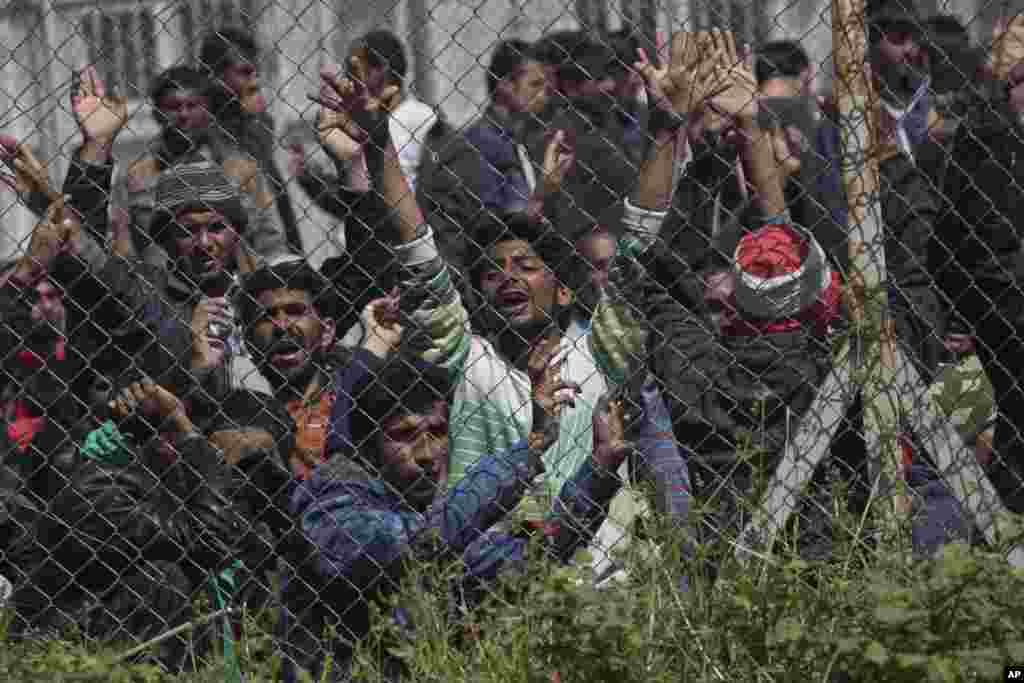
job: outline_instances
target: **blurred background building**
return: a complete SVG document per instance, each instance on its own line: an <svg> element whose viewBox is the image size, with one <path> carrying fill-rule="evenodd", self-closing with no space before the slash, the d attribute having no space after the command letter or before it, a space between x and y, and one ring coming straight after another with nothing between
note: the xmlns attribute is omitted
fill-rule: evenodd
<svg viewBox="0 0 1024 683"><path fill-rule="evenodd" d="M0 8L0 130L32 143L49 162L55 182L62 178L76 133L68 102L72 68L89 63L98 64L108 83L129 96L133 113L117 154L122 161L137 157L157 129L144 98L153 76L169 66L195 57L201 34L216 26L230 24L253 28L266 51L265 88L282 137L297 134L314 111L305 95L316 88L320 64L338 61L351 41L375 26L388 26L404 39L412 59L412 87L423 100L439 107L456 126L475 117L485 105L484 66L495 43L507 37L537 38L548 31L585 25L610 30L633 24L653 40L656 31L729 25L753 45L770 38L800 39L819 66L819 89L829 88L830 8L823 0L487 0L189 0L10 0ZM922 9L954 12L968 23L977 41L989 36L994 19L1014 4L963 0L947 3L931 0ZM29 231L34 220L7 193L0 197L0 258L10 258ZM304 228L307 245L315 245L330 228L317 217Z"/></svg>

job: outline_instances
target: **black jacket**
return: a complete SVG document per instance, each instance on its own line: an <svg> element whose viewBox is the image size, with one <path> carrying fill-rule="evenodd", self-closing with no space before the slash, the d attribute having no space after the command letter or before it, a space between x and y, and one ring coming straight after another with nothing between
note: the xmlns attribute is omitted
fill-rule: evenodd
<svg viewBox="0 0 1024 683"><path fill-rule="evenodd" d="M1019 282L1024 273L1024 259L1021 255L1024 197L1020 189L1024 179L1024 127L1017 116L1003 103L977 108L959 127L942 189L950 208L938 224L932 249L932 257L936 274L945 289L953 295L973 284L1001 288Z"/></svg>
<svg viewBox="0 0 1024 683"><path fill-rule="evenodd" d="M117 589L123 580L149 565L176 566L188 580L189 590L198 590L210 575L228 566L251 534L251 525L234 509L227 495L228 480L216 452L201 434L179 438L175 444L178 456L170 460L158 451L156 439L141 442L128 435L131 453L126 464L103 463L86 458L80 449L75 451L75 463L66 485L51 502L49 514L40 516L32 535L36 543L23 543L12 549L10 560L24 576L16 593L19 617L31 625L54 605L71 610L90 597L104 598Z"/></svg>

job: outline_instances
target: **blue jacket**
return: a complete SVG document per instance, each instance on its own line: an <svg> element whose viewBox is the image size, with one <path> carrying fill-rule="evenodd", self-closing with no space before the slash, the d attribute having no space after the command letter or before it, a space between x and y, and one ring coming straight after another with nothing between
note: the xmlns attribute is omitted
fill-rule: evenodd
<svg viewBox="0 0 1024 683"><path fill-rule="evenodd" d="M300 570L287 578L283 593L282 637L286 658L286 680L293 680L293 661L316 674L326 654L319 639L326 624L335 623L349 643L364 638L369 629L369 601L395 587L408 563L461 560L464 586L485 584L526 559L527 537L496 530L495 525L514 509L544 465L521 441L504 452L482 457L456 486L425 513L410 508L391 487L345 455L336 455L305 482L293 482L288 509L300 528L308 549ZM544 533L550 555L566 563L578 549L588 544L602 524L621 483L617 474L599 468L588 457L564 485L545 522ZM641 399L646 410L636 439L642 458L668 499L657 504L671 514L685 517L689 498L689 481L685 462L666 426L668 413L659 393L646 386ZM339 419L352 409L348 394L362 373L373 372L374 362L366 357L340 370L335 380L338 388L330 444L341 444L346 440L347 423ZM335 669L343 669L350 652L345 644L335 646ZM393 616L401 623L401 610Z"/></svg>
<svg viewBox="0 0 1024 683"><path fill-rule="evenodd" d="M479 169L474 178L467 178L485 208L499 212L524 212L531 193L522 164L516 149L517 137L489 109L480 119L472 124L464 133L465 140L479 154Z"/></svg>

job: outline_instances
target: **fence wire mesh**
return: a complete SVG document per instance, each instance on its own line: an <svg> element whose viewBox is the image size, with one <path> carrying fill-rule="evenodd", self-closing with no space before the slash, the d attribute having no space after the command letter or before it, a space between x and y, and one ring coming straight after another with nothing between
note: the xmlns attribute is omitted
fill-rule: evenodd
<svg viewBox="0 0 1024 683"><path fill-rule="evenodd" d="M85 3L25 0L0 11L5 42L0 133L5 182L0 359L5 432L0 437L0 595L12 644L74 639L176 675L207 671L226 680L475 680L661 680L660 676L721 680L748 666L751 681L805 675L834 680L886 680L898 670L928 670L961 629L989 654L949 659L958 673L1013 663L1024 626L1009 616L983 635L945 620L914 659L890 659L871 637L813 641L811 616L750 616L754 630L806 648L779 661L765 649L728 650L710 625L692 623L727 585L737 610L756 613L737 576L771 577L807 587L806 566L843 567L840 578L926 563L964 544L1010 568L1024 567L1019 516L1023 511L1024 309L1019 153L1024 154L1024 14L974 3L834 0L832 6L760 2L395 3L197 2ZM274 674L249 647L257 620Z"/></svg>

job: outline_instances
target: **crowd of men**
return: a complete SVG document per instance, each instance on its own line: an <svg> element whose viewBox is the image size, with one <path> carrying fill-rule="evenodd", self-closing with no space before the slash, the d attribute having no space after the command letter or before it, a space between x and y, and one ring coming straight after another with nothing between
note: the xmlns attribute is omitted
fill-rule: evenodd
<svg viewBox="0 0 1024 683"><path fill-rule="evenodd" d="M496 46L487 69L488 109L459 130L408 91L405 48L391 32L375 30L355 42L342 65L322 68L315 136L335 169L317 169L297 146L284 173L273 157L277 143L261 89L259 47L245 31L222 29L203 40L198 67L177 66L160 75L149 96L161 132L142 159L115 159L112 151L129 111L89 66L76 74L70 102L82 136L59 192L28 146L0 136L7 183L40 219L23 254L0 271L3 433L0 454L0 573L12 587L13 634L31 639L75 627L96 638L144 640L188 621L195 597L206 591L231 601L280 606L279 640L289 677L300 667L318 676L327 655L344 681L353 645L370 630L371 602L396 590L413 563L462 561L461 600L470 603L502 574L527 562L530 542L543 544L549 562L572 563L590 546L599 581L622 573L609 548L639 538L645 508L663 516L686 548L735 539L760 482L774 470L832 366L832 343L848 328L851 261L840 130L834 103L812 91L814 66L797 42L741 46L729 32L677 33L657 55L628 30L602 36L574 30ZM960 426L1008 510L1024 514L1019 426L1024 427L1024 253L1016 227L1018 150L1023 154L1024 58L997 41L992 57L971 46L966 29L954 17L922 17L907 3L879 1L867 5L868 58L879 99L879 161L889 303L901 347L929 382L962 363L979 362L996 400L982 418ZM981 541L914 434L907 433L907 477L918 496L913 521L914 548L924 556L953 540ZM857 400L833 440L828 470L848 484L842 506L862 511L869 487L861 401ZM345 226L346 251L317 269L307 262L288 188L292 181ZM811 515L801 551L827 555L832 531L826 514ZM160 663L176 671L192 664L184 638L158 644ZM685 592L694 572L715 574L715 560L672 568ZM1016 20L1001 35L1024 31Z"/></svg>

